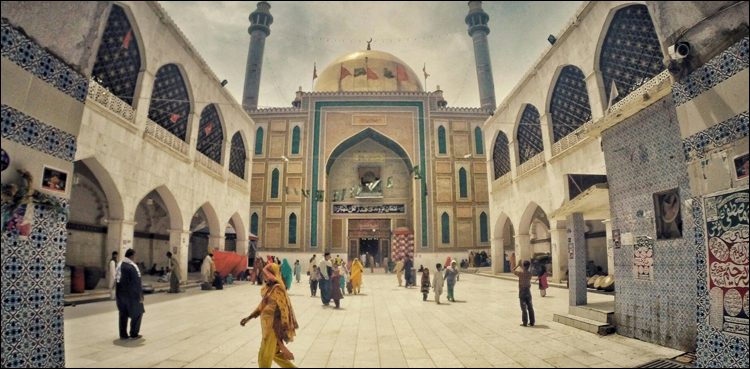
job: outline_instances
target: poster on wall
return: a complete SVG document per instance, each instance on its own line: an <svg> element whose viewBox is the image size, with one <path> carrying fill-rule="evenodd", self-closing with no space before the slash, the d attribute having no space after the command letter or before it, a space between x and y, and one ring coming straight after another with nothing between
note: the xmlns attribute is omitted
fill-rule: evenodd
<svg viewBox="0 0 750 369"><path fill-rule="evenodd" d="M654 240L645 236L640 236L636 238L636 243L634 246L634 275L635 279L644 280L653 280L654 272L653 268L654 262Z"/></svg>
<svg viewBox="0 0 750 369"><path fill-rule="evenodd" d="M709 325L726 333L746 337L749 333L750 312L748 310L749 253L748 198L748 188L706 196L704 200L706 221L707 279L710 300Z"/></svg>
<svg viewBox="0 0 750 369"><path fill-rule="evenodd" d="M42 179L42 189L54 192L58 192L62 193L66 192L67 185L67 181L68 173L64 171L57 169L52 168L45 166L44 169Z"/></svg>
<svg viewBox="0 0 750 369"><path fill-rule="evenodd" d="M734 165L735 179L740 180L746 178L750 175L750 153L745 153L745 154L737 156L733 159Z"/></svg>
<svg viewBox="0 0 750 369"><path fill-rule="evenodd" d="M681 213L681 206L679 190L676 188L671 190L659 193L653 194L654 204L654 209L657 240L682 238L683 227Z"/></svg>
<svg viewBox="0 0 750 369"><path fill-rule="evenodd" d="M615 250L616 249L620 249L621 247L621 234L619 229L616 229L612 231L612 237Z"/></svg>

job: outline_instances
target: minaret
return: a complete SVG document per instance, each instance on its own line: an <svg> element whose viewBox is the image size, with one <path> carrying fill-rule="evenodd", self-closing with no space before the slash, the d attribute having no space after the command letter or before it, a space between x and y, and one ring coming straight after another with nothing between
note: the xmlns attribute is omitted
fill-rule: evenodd
<svg viewBox="0 0 750 369"><path fill-rule="evenodd" d="M482 9L481 1L468 1L469 13L465 18L465 22L468 26L468 34L472 37L474 46L476 67L480 98L481 107L487 111L494 112L496 105L494 87L494 83L487 39L490 30L488 26L489 15Z"/></svg>
<svg viewBox="0 0 750 369"><path fill-rule="evenodd" d="M251 36L247 61L242 103L245 110L253 110L257 109L258 103L258 99L264 48L266 37L270 35L270 26L273 22L273 18L269 10L271 6L268 2L262 1L257 3L257 9L250 14L249 18L251 25L248 30Z"/></svg>

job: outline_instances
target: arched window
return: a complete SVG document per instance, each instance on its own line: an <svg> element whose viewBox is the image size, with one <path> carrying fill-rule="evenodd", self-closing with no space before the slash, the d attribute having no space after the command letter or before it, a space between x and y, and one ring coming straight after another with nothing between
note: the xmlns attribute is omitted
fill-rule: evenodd
<svg viewBox="0 0 750 369"><path fill-rule="evenodd" d="M488 217L486 213L483 211L480 215L480 242L489 242L488 221Z"/></svg>
<svg viewBox="0 0 750 369"><path fill-rule="evenodd" d="M449 244L450 242L450 227L449 216L445 211L441 216L441 239L443 244Z"/></svg>
<svg viewBox="0 0 750 369"><path fill-rule="evenodd" d="M444 127L441 125L438 129L438 150L439 154L445 154L447 153L446 142L446 132Z"/></svg>
<svg viewBox="0 0 750 369"><path fill-rule="evenodd" d="M259 217L257 213L254 213L251 215L250 232L257 236L258 235L259 223Z"/></svg>
<svg viewBox="0 0 750 369"><path fill-rule="evenodd" d="M231 142L229 170L240 178L245 179L246 157L246 151L244 141L239 131L233 135Z"/></svg>
<svg viewBox="0 0 750 369"><path fill-rule="evenodd" d="M503 132L499 132L494 143L493 150L494 179L497 179L503 175L511 171L509 152L509 143L507 137Z"/></svg>
<svg viewBox="0 0 750 369"><path fill-rule="evenodd" d="M646 5L638 4L625 7L617 11L611 21L600 52L599 65L604 84L604 90L609 103L610 99L613 104L622 99L646 81L664 70L663 56L657 35ZM618 93L616 97L609 96L615 88Z"/></svg>
<svg viewBox="0 0 750 369"><path fill-rule="evenodd" d="M255 154L260 156L263 152L264 132L263 127L259 127L256 132L255 149Z"/></svg>
<svg viewBox="0 0 750 369"><path fill-rule="evenodd" d="M184 141L186 140L187 125L191 107L187 88L182 75L178 67L174 64L168 64L161 67L157 72L153 88L149 109L148 118L161 126L177 137Z"/></svg>
<svg viewBox="0 0 750 369"><path fill-rule="evenodd" d="M224 135L222 126L218 112L216 108L215 104L210 104L203 109L200 119L197 146L197 150L215 162L221 163L223 148L223 139Z"/></svg>
<svg viewBox="0 0 750 369"><path fill-rule="evenodd" d="M297 232L297 217L293 212L289 217L289 221L288 242L290 244L296 244Z"/></svg>
<svg viewBox="0 0 750 369"><path fill-rule="evenodd" d="M134 98L138 76L141 65L141 58L137 39L125 12L120 6L113 5L98 50L96 62L92 71L92 75L100 84L122 100L132 106Z"/></svg>
<svg viewBox="0 0 750 369"><path fill-rule="evenodd" d="M468 196L467 181L467 173L465 169L466 168L460 168L459 171L459 194L460 198L467 198Z"/></svg>
<svg viewBox="0 0 750 369"><path fill-rule="evenodd" d="M480 127L476 127L474 131L475 137L475 142L476 152L479 156L484 154L483 143L483 137L482 132Z"/></svg>
<svg viewBox="0 0 750 369"><path fill-rule="evenodd" d="M295 155L299 154L300 148L300 141L301 131L299 126L295 126L292 131L292 141L291 154Z"/></svg>
<svg viewBox="0 0 750 369"><path fill-rule="evenodd" d="M271 198L278 198L279 192L279 170L275 168L272 172L271 183Z"/></svg>
<svg viewBox="0 0 750 369"><path fill-rule="evenodd" d="M543 145L539 111L532 105L527 104L522 114L517 132L517 136L519 155L519 164L522 164L543 151Z"/></svg>
<svg viewBox="0 0 750 369"><path fill-rule="evenodd" d="M550 117L552 124L554 142L557 142L591 119L591 111L587 89L583 72L578 68L569 64L563 68L558 77L551 97L550 108Z"/></svg>

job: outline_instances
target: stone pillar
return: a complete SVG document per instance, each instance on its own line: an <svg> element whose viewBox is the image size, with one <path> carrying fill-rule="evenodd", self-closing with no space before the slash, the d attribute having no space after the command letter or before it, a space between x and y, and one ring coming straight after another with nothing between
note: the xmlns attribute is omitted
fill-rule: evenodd
<svg viewBox="0 0 750 369"><path fill-rule="evenodd" d="M604 96L601 95L603 90L599 90L599 79L596 72L592 72L591 74L585 77L586 88L588 93L591 110L592 118L594 120L598 119L604 116L604 112L607 108L606 103Z"/></svg>
<svg viewBox="0 0 750 369"><path fill-rule="evenodd" d="M225 240L224 236L216 236L212 235L210 236L209 237L209 241L208 246L211 247L216 250L224 251L225 249Z"/></svg>
<svg viewBox="0 0 750 369"><path fill-rule="evenodd" d="M545 113L540 115L540 122L542 134L543 146L546 149L542 151L545 158L545 161L549 161L553 154L552 150L552 146L554 143L554 134L553 132L551 118L548 114Z"/></svg>
<svg viewBox="0 0 750 369"><path fill-rule="evenodd" d="M614 276L615 265L614 264L614 244L612 232L612 226L611 219L606 219L601 222L604 223L606 232L606 238L607 260L607 271L608 275Z"/></svg>
<svg viewBox="0 0 750 369"><path fill-rule="evenodd" d="M497 106L495 99L494 84L487 36L490 32L488 25L489 15L482 10L481 1L470 1L469 4L470 9L468 14L465 18L465 23L469 26L468 33L472 38L474 47L477 78L479 87L480 101L481 108L493 113Z"/></svg>
<svg viewBox="0 0 750 369"><path fill-rule="evenodd" d="M552 256L552 268L553 268L551 281L558 283L561 283L566 277L565 275L568 268L568 250L567 229L550 229Z"/></svg>
<svg viewBox="0 0 750 369"><path fill-rule="evenodd" d="M530 240L530 235L526 234L520 234L515 236L515 245L516 265L511 265L511 271L518 265L520 261L525 260L530 260L532 253L531 245Z"/></svg>
<svg viewBox="0 0 750 369"><path fill-rule="evenodd" d="M508 271L504 271L504 247L502 238L492 238L491 241L492 270L494 274L506 272Z"/></svg>
<svg viewBox="0 0 750 369"><path fill-rule="evenodd" d="M106 242L107 248L107 261L109 261L112 251L118 251L118 259L122 259L127 249L133 248L134 232L135 220L108 219L107 228L107 238Z"/></svg>
<svg viewBox="0 0 750 369"><path fill-rule="evenodd" d="M180 267L180 279L183 284L187 282L188 272L188 260L190 236L190 230L174 229L170 229L169 232L170 238L169 242L170 250L175 258L179 261Z"/></svg>
<svg viewBox="0 0 750 369"><path fill-rule="evenodd" d="M567 235L569 258L569 305L574 306L585 305L587 302L587 277L586 273L587 251L585 236L585 223L582 213L574 213L567 216Z"/></svg>
<svg viewBox="0 0 750 369"><path fill-rule="evenodd" d="M141 88L135 92L139 95L133 100L135 111L135 121L140 133L143 133L148 117L149 108L155 80L155 75L146 69L141 76Z"/></svg>

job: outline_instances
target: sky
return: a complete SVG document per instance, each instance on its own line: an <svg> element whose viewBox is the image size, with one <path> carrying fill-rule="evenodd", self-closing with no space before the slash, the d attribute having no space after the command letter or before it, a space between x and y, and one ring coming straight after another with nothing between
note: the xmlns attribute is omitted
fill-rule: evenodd
<svg viewBox="0 0 750 369"><path fill-rule="evenodd" d="M473 47L464 19L468 12L467 2L270 2L274 20L270 35L266 40L260 89L259 107L289 107L300 85L304 91L312 91L313 63L317 64L318 75L332 61L343 55L366 48L366 41L372 38L372 49L391 53L405 62L420 76L424 64L429 74L426 89L431 91L440 86L450 107L479 107L479 100ZM547 35L559 35L583 3L577 2L483 2L483 8L490 15L488 36L497 104L501 102L549 45ZM161 4L219 78L229 80L227 87L237 101L241 101L249 42L249 14L256 9L256 2L200 2L162 1Z"/></svg>

